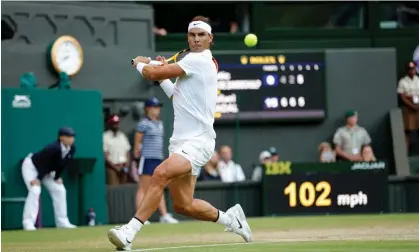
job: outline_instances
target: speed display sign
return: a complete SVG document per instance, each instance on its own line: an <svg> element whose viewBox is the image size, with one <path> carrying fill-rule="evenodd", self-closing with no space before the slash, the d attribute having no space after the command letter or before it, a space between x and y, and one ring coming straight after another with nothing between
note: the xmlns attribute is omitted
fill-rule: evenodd
<svg viewBox="0 0 419 252"><path fill-rule="evenodd" d="M265 200L265 215L289 214L330 213L346 213L379 212L384 211L387 194L387 171L385 162L361 163L343 163L321 164L281 162L266 165L263 181L263 188Z"/></svg>

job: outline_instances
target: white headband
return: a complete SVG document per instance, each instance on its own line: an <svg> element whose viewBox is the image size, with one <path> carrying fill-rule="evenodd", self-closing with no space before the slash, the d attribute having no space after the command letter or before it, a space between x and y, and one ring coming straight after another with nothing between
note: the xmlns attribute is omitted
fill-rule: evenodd
<svg viewBox="0 0 419 252"><path fill-rule="evenodd" d="M208 33L211 34L212 30L211 26L208 24L202 21L193 21L189 24L188 28L188 32L193 28L199 28L204 30Z"/></svg>

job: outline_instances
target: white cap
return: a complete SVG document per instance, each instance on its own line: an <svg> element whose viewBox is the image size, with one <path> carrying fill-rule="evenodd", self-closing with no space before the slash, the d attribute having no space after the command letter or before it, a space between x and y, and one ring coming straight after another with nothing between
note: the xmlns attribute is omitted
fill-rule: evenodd
<svg viewBox="0 0 419 252"><path fill-rule="evenodd" d="M270 152L269 152L265 150L266 151L262 151L259 156L259 160L261 161L267 158L271 158L271 156Z"/></svg>

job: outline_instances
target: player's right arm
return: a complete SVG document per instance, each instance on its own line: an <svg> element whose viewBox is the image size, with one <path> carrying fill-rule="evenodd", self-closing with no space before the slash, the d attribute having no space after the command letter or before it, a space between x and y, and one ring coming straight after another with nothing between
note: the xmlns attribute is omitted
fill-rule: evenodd
<svg viewBox="0 0 419 252"><path fill-rule="evenodd" d="M140 57L134 58L134 65L137 70L145 79L153 81L158 81L167 79L176 78L185 74L185 73L181 67L176 63L170 64L166 64L161 66L147 65L149 64L151 60L145 57Z"/></svg>
<svg viewBox="0 0 419 252"><path fill-rule="evenodd" d="M198 57L200 56L193 54L187 54L183 59L176 63L170 64L166 64L159 66L148 65L151 60L145 57L138 57L134 59L134 64L138 72L139 72L147 79L152 81L156 81L175 78L185 75L190 75L195 73L197 67L200 63Z"/></svg>

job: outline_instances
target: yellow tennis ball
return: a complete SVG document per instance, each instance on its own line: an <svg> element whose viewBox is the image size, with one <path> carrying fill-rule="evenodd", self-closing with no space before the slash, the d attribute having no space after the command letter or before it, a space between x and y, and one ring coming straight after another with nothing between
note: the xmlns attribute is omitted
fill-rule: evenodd
<svg viewBox="0 0 419 252"><path fill-rule="evenodd" d="M254 34L247 34L244 39L245 45L248 47L252 47L256 46L256 45L258 41L258 39L256 35Z"/></svg>

